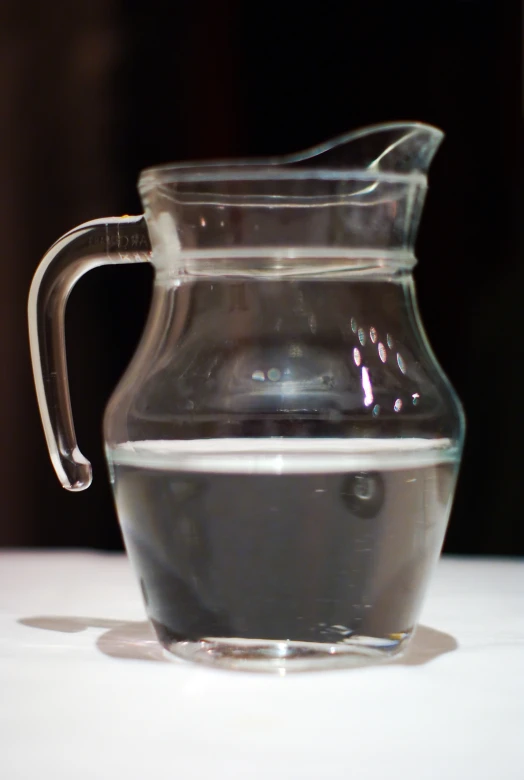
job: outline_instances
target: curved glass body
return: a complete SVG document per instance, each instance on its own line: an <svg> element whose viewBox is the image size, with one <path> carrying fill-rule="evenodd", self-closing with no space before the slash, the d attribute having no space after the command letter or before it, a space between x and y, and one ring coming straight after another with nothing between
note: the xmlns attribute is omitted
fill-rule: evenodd
<svg viewBox="0 0 524 780"><path fill-rule="evenodd" d="M81 490L90 483L90 466L76 446L67 390L62 315L68 289L81 272L102 262L154 262L155 286L149 319L136 355L108 404L104 424L106 450L117 510L129 556L141 585L148 614L164 647L178 656L230 668L284 670L345 665L398 653L413 633L429 576L440 552L450 510L462 445L464 424L460 404L432 354L418 316L412 277L414 240L426 187L426 169L442 135L434 128L416 124L393 124L359 132L296 156L248 163L161 167L144 172L140 183L146 218L122 218L83 225L52 248L36 275L30 299L30 329L37 387L50 452L64 487Z"/></svg>

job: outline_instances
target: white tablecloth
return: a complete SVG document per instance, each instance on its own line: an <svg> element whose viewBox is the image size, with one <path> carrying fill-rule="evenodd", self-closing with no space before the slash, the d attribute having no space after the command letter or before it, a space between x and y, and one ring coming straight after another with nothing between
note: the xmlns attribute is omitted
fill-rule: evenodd
<svg viewBox="0 0 524 780"><path fill-rule="evenodd" d="M283 677L208 669L187 663L164 661L145 621L137 586L124 556L81 552L51 553L0 552L0 775L3 780L83 780L173 778L310 780L367 779L522 780L524 776L524 566L516 561L447 558L440 562L422 617L422 625L406 658L385 665L338 671L295 674Z"/></svg>

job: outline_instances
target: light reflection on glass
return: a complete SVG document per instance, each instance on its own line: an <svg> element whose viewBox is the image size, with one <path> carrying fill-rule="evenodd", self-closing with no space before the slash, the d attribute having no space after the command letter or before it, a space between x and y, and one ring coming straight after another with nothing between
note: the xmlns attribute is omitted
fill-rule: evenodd
<svg viewBox="0 0 524 780"><path fill-rule="evenodd" d="M361 345L364 346L366 342L366 336L365 332L363 328L359 328L358 331L358 337Z"/></svg>
<svg viewBox="0 0 524 780"><path fill-rule="evenodd" d="M265 376L264 372L260 370L255 370L252 375L252 379L256 381L265 381Z"/></svg>
<svg viewBox="0 0 524 780"><path fill-rule="evenodd" d="M353 358L356 365L359 366L361 365L361 356L360 352L358 348L354 348L353 351Z"/></svg>
<svg viewBox="0 0 524 780"><path fill-rule="evenodd" d="M412 394L412 401L413 405L417 405L418 402L420 398L420 394L418 392Z"/></svg>
<svg viewBox="0 0 524 780"><path fill-rule="evenodd" d="M351 328L354 334L355 333L357 332L357 322L355 318L353 316L351 319Z"/></svg>
<svg viewBox="0 0 524 780"><path fill-rule="evenodd" d="M380 405L378 404L376 404L373 409L373 413L372 411L374 417L378 417L378 416L380 413Z"/></svg>
<svg viewBox="0 0 524 780"><path fill-rule="evenodd" d="M382 362L385 363L387 359L387 354L386 349L383 343L381 341L378 346L378 350L379 356Z"/></svg>
<svg viewBox="0 0 524 780"><path fill-rule="evenodd" d="M368 370L364 365L361 370L361 376L362 386L364 393L364 402L365 406L370 406L373 402L373 396L372 387Z"/></svg>
<svg viewBox="0 0 524 780"><path fill-rule="evenodd" d="M200 220L200 225L203 227L207 226L206 225L206 221L204 217L201 217Z"/></svg>
<svg viewBox="0 0 524 780"><path fill-rule="evenodd" d="M397 353L397 361L399 368L403 374L405 374L407 369L406 370L406 366L405 362L400 353Z"/></svg>
<svg viewBox="0 0 524 780"><path fill-rule="evenodd" d="M370 329L370 337L373 344L377 343L378 335L376 328L372 327Z"/></svg>
<svg viewBox="0 0 524 780"><path fill-rule="evenodd" d="M388 332L387 337L387 344L390 349L393 348L394 344L394 341L390 334Z"/></svg>
<svg viewBox="0 0 524 780"><path fill-rule="evenodd" d="M398 398L397 398L394 405L394 410L395 412L399 412L402 408L402 400Z"/></svg>
<svg viewBox="0 0 524 780"><path fill-rule="evenodd" d="M267 376L269 380L274 382L279 380L281 376L281 371L277 368L272 368L268 370Z"/></svg>

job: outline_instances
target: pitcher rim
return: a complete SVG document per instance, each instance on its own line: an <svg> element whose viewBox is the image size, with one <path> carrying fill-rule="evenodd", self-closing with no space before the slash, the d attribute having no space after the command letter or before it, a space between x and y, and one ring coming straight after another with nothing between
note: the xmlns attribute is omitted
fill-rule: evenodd
<svg viewBox="0 0 524 780"><path fill-rule="evenodd" d="M294 169L281 167L277 170L270 165L242 163L229 164L217 163L213 165L192 164L182 165L178 164L148 167L141 172L138 183L139 193L147 193L164 185L181 184L199 184L225 182L262 181L270 182L301 181L321 181L346 182L355 181L412 184L427 186L427 176L419 171L407 173L397 173L382 171L374 171L369 169L339 168Z"/></svg>
<svg viewBox="0 0 524 780"><path fill-rule="evenodd" d="M141 194L164 184L244 181L327 180L337 181L352 180L427 184L427 169L416 168L408 172L386 171L374 166L326 166L295 168L296 164L319 157L325 152L377 133L392 131L405 131L407 135L426 133L433 138L433 148L437 149L444 137L444 132L434 125L413 121L395 121L373 124L344 133L301 152L276 156L202 160L173 162L145 167L139 175L138 188Z"/></svg>

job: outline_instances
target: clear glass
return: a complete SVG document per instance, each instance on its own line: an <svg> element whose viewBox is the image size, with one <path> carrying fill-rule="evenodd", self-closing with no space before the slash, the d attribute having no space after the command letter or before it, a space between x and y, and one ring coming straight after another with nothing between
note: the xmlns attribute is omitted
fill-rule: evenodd
<svg viewBox="0 0 524 780"><path fill-rule="evenodd" d="M139 183L146 217L105 220L82 227L46 256L34 282L30 302L31 343L37 388L52 459L64 487L81 490L89 484L88 464L76 445L68 396L63 337L63 307L73 281L95 263L153 261L156 284L149 319L136 355L108 404L104 424L107 457L117 510L130 560L139 579L148 615L164 648L175 656L226 668L283 672L304 669L337 667L393 656L405 647L414 630L429 577L440 552L454 492L465 427L460 404L432 354L418 317L412 276L414 239L426 188L426 170L443 134L421 124L391 124L360 131L298 155L275 160L162 167L143 172Z"/></svg>

